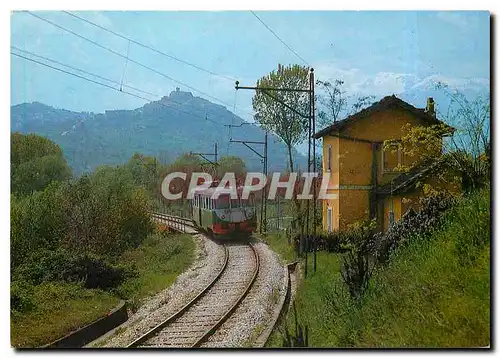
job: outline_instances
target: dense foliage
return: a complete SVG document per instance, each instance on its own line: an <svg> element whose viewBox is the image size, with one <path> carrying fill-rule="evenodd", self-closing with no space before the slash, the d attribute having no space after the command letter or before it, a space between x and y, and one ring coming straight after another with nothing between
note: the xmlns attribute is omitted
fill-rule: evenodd
<svg viewBox="0 0 500 358"><path fill-rule="evenodd" d="M120 284L126 277L135 275L133 268L118 264L117 258L125 251L138 246L154 229L148 213L149 200L138 169L131 164L123 167L100 167L93 173L71 180L65 167L59 171L55 170L51 161L38 160L53 156L64 162L60 148L48 139L32 135L12 134L13 193L11 197L11 266L12 286L11 307L15 312L30 309L29 298L30 286L51 282L82 282L84 287L110 289ZM33 169L37 173L52 173L42 176L43 180L33 180ZM35 163L29 167L26 163Z"/></svg>
<svg viewBox="0 0 500 358"><path fill-rule="evenodd" d="M306 137L307 133L308 123L303 115L308 115L309 101L309 97L305 92L282 91L275 91L278 93L271 93L268 91L256 91L252 101L254 111L256 112L255 119L264 129L273 133L283 141L287 147L288 151L288 163L290 172L294 172L295 169L293 155L293 150L294 146L302 142ZM278 88L309 89L309 72L307 68L297 65L292 65L286 66L279 64L278 69L271 72L257 81L257 87L268 88ZM291 105L294 110L289 109Z"/></svg>
<svg viewBox="0 0 500 358"><path fill-rule="evenodd" d="M24 135L20 133L11 133L11 193L18 195L25 195L44 188L52 181L62 181L71 177L71 170L68 165L59 146L53 142L46 138L32 134Z"/></svg>
<svg viewBox="0 0 500 358"><path fill-rule="evenodd" d="M490 294L491 236L490 187L453 200L447 210L436 201L429 200L429 209L421 217L428 216L433 211L439 211L439 220L433 221L433 229L423 220L416 222L417 213L408 216L408 231L401 227L387 236L394 238L399 232L404 236L404 240L398 240L386 263L376 267L361 297L353 297L341 274L343 255L336 252L321 251L317 253L317 272L310 270L306 279L302 280L295 299L299 316L299 325L309 327L308 345L315 347L397 348L482 347L491 344L490 318L491 300ZM269 346L280 347L286 335L279 330L273 337ZM293 328L295 317L290 313L287 318L287 326ZM297 328L288 335L296 335L301 331ZM426 236L418 228L424 229Z"/></svg>
<svg viewBox="0 0 500 358"><path fill-rule="evenodd" d="M378 263L384 263L388 261L392 253L400 246L405 244L410 240L422 239L429 235L437 228L443 214L453 203L453 198L440 193L440 195L421 198L421 209L417 212L411 208L399 221L392 224L386 233L377 233L370 237L367 246L367 251L376 258Z"/></svg>

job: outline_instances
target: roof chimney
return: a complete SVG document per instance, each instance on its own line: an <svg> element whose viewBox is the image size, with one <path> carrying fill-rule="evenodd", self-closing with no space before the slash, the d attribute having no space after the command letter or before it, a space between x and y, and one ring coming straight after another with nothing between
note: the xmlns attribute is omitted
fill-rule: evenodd
<svg viewBox="0 0 500 358"><path fill-rule="evenodd" d="M430 96L427 100L427 105L425 111L425 112L434 117L436 117L435 107L435 103L433 98L431 97Z"/></svg>

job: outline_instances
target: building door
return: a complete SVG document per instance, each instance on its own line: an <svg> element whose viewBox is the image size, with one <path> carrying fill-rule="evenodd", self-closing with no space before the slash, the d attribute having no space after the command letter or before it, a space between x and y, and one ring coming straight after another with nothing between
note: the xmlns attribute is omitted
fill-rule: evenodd
<svg viewBox="0 0 500 358"><path fill-rule="evenodd" d="M332 232L333 227L332 229L333 218L332 207L328 207L327 210L327 230L328 232Z"/></svg>

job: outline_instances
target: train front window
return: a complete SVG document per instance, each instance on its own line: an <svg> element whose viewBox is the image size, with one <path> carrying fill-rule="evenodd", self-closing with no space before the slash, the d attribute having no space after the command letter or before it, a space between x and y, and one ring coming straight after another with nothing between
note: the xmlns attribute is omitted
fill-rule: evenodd
<svg viewBox="0 0 500 358"><path fill-rule="evenodd" d="M227 195L220 195L218 199L216 201L216 208L219 209L229 209L229 196Z"/></svg>
<svg viewBox="0 0 500 358"><path fill-rule="evenodd" d="M240 207L240 200L238 199L231 199L231 206L232 208L236 208Z"/></svg>

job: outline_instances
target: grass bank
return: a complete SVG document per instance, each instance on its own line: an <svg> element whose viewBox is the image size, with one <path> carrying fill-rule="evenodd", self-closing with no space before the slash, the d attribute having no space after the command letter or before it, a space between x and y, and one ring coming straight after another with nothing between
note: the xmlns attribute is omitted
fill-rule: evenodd
<svg viewBox="0 0 500 358"><path fill-rule="evenodd" d="M11 315L11 345L15 347L37 347L59 338L70 332L91 322L104 315L117 305L121 298L131 301L132 308L138 308L141 300L170 286L179 274L186 270L193 261L195 244L191 235L183 234L171 234L157 233L149 236L138 248L125 252L120 260L136 268L137 275L128 278L118 287L109 291L105 291L97 289L87 289L78 283L50 282L35 286L26 286L26 293L31 299L32 309L25 313Z"/></svg>
<svg viewBox="0 0 500 358"><path fill-rule="evenodd" d="M463 199L445 214L442 226L426 239L415 238L406 246L399 249L386 266L378 268L373 276L368 289L361 300L354 302L350 297L340 277L340 255L325 253L318 254L318 271L314 274L310 271L308 278L301 283L296 299L297 313L299 324L308 326L310 347L475 347L490 345L490 190L484 190ZM274 333L269 346L281 346L282 341L280 333ZM286 320L290 332L294 330L294 317L290 312Z"/></svg>
<svg viewBox="0 0 500 358"><path fill-rule="evenodd" d="M293 244L290 244L287 237L284 233L278 233L272 234L267 236L263 239L269 246L272 250L278 254L280 258L283 263L290 263L296 259L296 253Z"/></svg>

